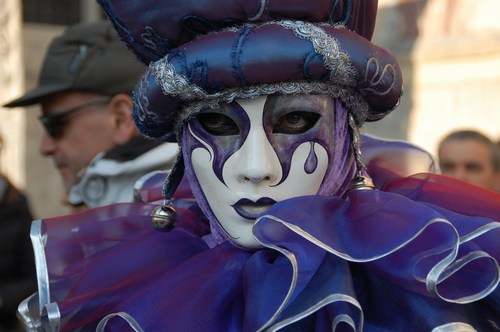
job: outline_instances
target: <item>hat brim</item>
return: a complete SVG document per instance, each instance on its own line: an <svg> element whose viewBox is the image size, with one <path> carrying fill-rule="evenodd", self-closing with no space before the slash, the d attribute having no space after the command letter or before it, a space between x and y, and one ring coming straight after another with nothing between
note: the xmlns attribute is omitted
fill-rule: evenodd
<svg viewBox="0 0 500 332"><path fill-rule="evenodd" d="M4 107L9 108L28 106L40 103L42 99L53 94L71 89L71 86L59 84L53 84L51 85L45 85L37 87L27 92L22 96L3 105Z"/></svg>

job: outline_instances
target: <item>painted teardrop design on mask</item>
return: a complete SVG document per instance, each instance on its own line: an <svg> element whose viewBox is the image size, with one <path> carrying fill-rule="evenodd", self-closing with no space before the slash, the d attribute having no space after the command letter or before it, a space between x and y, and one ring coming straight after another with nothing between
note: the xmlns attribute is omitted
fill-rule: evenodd
<svg viewBox="0 0 500 332"><path fill-rule="evenodd" d="M311 174L314 173L318 166L318 158L314 148L315 144L314 142L309 142L310 144L310 151L304 165L304 170L307 174Z"/></svg>

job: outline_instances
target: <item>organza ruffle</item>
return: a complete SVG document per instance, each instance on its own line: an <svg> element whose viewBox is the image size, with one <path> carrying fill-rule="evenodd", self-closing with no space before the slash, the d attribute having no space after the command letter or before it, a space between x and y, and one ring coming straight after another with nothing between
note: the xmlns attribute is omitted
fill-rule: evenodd
<svg viewBox="0 0 500 332"><path fill-rule="evenodd" d="M285 326L306 330L357 330L378 331L381 326L389 330L428 330L447 324L465 324L481 330L500 323L498 282L499 284L500 224L495 220L500 206L498 195L441 176L422 174L413 177L388 181L385 186L389 191L354 191L347 199L319 196L300 197L278 203L255 223L254 234L267 248L253 252L243 251L226 242L210 250L202 238L209 230L195 204L178 210L179 222L175 230L166 234L153 231L149 225L149 214L155 206L140 204L125 204L92 210L72 217L44 220L42 226L48 280L49 302L58 303L63 331L93 330L107 316L99 328L124 331L131 328L128 321L147 331L170 330L241 331L275 330ZM481 206L472 216L468 215L470 206Z"/></svg>

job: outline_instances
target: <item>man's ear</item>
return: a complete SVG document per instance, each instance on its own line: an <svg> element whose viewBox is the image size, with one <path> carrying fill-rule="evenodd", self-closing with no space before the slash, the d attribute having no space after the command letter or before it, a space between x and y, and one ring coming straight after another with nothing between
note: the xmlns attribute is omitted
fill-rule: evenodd
<svg viewBox="0 0 500 332"><path fill-rule="evenodd" d="M128 142L133 138L138 135L138 131L132 118L132 110L133 104L132 99L129 95L125 94L118 94L111 98L109 105L109 109L112 114L114 123L114 132L113 136L114 142L118 145L122 145Z"/></svg>

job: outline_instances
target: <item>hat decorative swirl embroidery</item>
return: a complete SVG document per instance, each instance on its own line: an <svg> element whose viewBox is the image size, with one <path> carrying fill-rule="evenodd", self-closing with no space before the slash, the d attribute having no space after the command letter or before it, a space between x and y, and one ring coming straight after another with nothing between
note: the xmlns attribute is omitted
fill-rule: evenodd
<svg viewBox="0 0 500 332"><path fill-rule="evenodd" d="M258 13L252 17L250 17L246 18L250 21L255 21L259 20L262 16L264 12L266 4L266 0L260 0L260 5Z"/></svg>
<svg viewBox="0 0 500 332"><path fill-rule="evenodd" d="M364 79L365 82L369 82L369 88L365 88L359 89L365 93L368 92L382 96L388 94L394 87L396 80L396 70L393 65L387 63L381 71L380 66L378 59L372 57L367 61ZM381 86L386 87L386 89L380 91L377 87ZM391 82L391 84L386 84L387 82Z"/></svg>
<svg viewBox="0 0 500 332"><path fill-rule="evenodd" d="M167 39L163 38L158 34L154 28L150 26L146 26L144 29L145 32L141 34L141 38L144 44L145 48L149 49L155 54L160 57L162 54L166 54L172 47Z"/></svg>

